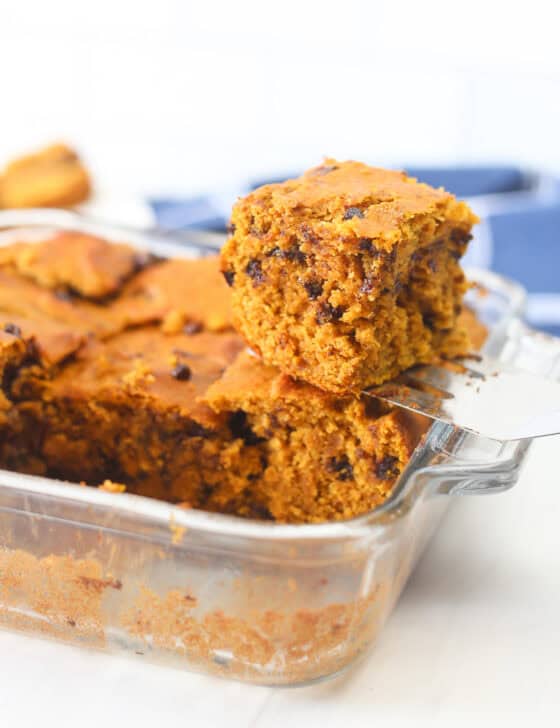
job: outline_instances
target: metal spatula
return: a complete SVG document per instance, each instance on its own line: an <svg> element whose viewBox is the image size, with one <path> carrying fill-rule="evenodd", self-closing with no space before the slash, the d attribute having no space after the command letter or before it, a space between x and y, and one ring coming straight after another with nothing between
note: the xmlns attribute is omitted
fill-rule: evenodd
<svg viewBox="0 0 560 728"><path fill-rule="evenodd" d="M396 405L492 439L503 441L540 437L560 433L560 382L531 373L512 368L486 355L437 366L432 365L413 368L391 383L367 390L367 393Z"/></svg>

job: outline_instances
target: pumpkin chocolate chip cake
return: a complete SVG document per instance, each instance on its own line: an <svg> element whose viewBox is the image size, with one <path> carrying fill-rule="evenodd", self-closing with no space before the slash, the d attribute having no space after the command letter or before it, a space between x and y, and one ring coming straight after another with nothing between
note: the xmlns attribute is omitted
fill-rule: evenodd
<svg viewBox="0 0 560 728"><path fill-rule="evenodd" d="M469 240L471 227L478 220L467 205L443 190L430 187L399 172L375 168L356 162L340 162L330 159L297 179L263 186L236 203L232 216L232 234L222 252L222 272L231 289L236 328L264 361L297 378L334 393L360 392L365 387L382 383L415 364L431 361L439 355L454 356L467 350L467 339L456 326L467 284L459 263Z"/></svg>
<svg viewBox="0 0 560 728"><path fill-rule="evenodd" d="M84 234L65 233L39 243L17 243L0 249L0 465L5 468L95 485L108 481L126 485L126 491L192 507L256 518L296 523L346 518L368 511L386 498L427 424L421 420L366 397L333 395L296 380L248 353L231 323L231 292L221 276L217 256L198 260L164 260Z"/></svg>

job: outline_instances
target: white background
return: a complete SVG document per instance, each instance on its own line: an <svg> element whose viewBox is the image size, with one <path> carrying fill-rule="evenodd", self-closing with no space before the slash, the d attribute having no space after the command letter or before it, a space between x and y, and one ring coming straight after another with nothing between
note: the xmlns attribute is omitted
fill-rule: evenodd
<svg viewBox="0 0 560 728"><path fill-rule="evenodd" d="M230 183L249 176L314 164L325 154L341 158L356 157L378 163L509 161L560 171L560 56L555 1L473 0L463 4L449 0L282 0L276 3L255 0L0 0L0 159L58 137L79 144L105 186L145 192L186 192Z"/></svg>
<svg viewBox="0 0 560 728"><path fill-rule="evenodd" d="M275 4L260 1L105 0L0 0L0 160L57 138L79 145L103 188L143 194L188 193L234 184L252 176L307 166L326 154L384 163L516 162L560 173L560 54L554 2L393 2L284 0ZM0 632L0 725L7 728L89 726L303 726L435 725L450 728L469 724L560 726L560 488L557 459L558 440L538 443L520 484L509 494L460 502L429 551L371 657L339 680L295 691L254 688L75 650Z"/></svg>

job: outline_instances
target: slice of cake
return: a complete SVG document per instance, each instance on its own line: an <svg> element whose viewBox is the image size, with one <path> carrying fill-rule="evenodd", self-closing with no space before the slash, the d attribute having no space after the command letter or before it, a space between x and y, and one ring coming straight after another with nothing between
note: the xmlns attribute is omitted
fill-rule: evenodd
<svg viewBox="0 0 560 728"><path fill-rule="evenodd" d="M235 361L209 389L204 399L218 414L227 414L230 423L234 417L261 445L266 468L250 489L251 502L280 522L316 522L349 518L370 511L386 499L428 425L425 419L390 407L372 397L336 396L282 374L276 368L265 365L253 355L243 351ZM244 504L240 501L237 507L243 512Z"/></svg>
<svg viewBox="0 0 560 728"><path fill-rule="evenodd" d="M298 378L331 392L346 393L384 382L414 364L428 362L441 355L455 355L467 349L466 338L455 329L467 284L459 263L470 237L471 226L477 219L467 206L443 190L436 190L401 173L369 167L361 163L327 160L324 165L306 172L301 178L259 188L235 205L232 216L232 234L222 251L222 272L231 289L236 326L249 344L265 361Z"/></svg>

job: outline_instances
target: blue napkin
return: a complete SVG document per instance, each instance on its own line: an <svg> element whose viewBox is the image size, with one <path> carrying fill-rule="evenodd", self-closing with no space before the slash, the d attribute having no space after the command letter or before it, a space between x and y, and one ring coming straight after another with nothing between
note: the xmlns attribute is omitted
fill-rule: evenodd
<svg viewBox="0 0 560 728"><path fill-rule="evenodd" d="M538 328L560 336L560 200L556 203L537 205L533 208L501 214L490 214L488 220L491 233L491 242L490 269L523 283L529 293L527 317L530 324Z"/></svg>
<svg viewBox="0 0 560 728"><path fill-rule="evenodd" d="M158 226L168 230L203 229L210 230L225 231L227 223L227 213L219 208L211 197L179 198L180 199L166 198L155 198L149 201L154 212Z"/></svg>
<svg viewBox="0 0 560 728"><path fill-rule="evenodd" d="M442 186L462 198L468 197L485 222L475 237L469 257L469 262L486 267L521 282L529 292L528 321L535 327L560 336L560 181L548 179L511 166L460 168L431 168L405 167L409 174L436 187ZM151 202L159 226L170 230L201 229L225 231L233 195L226 201L220 195L213 197L200 197L184 199L155 199ZM250 189L263 183L277 180L254 181ZM239 189L238 194L244 194L247 190Z"/></svg>

